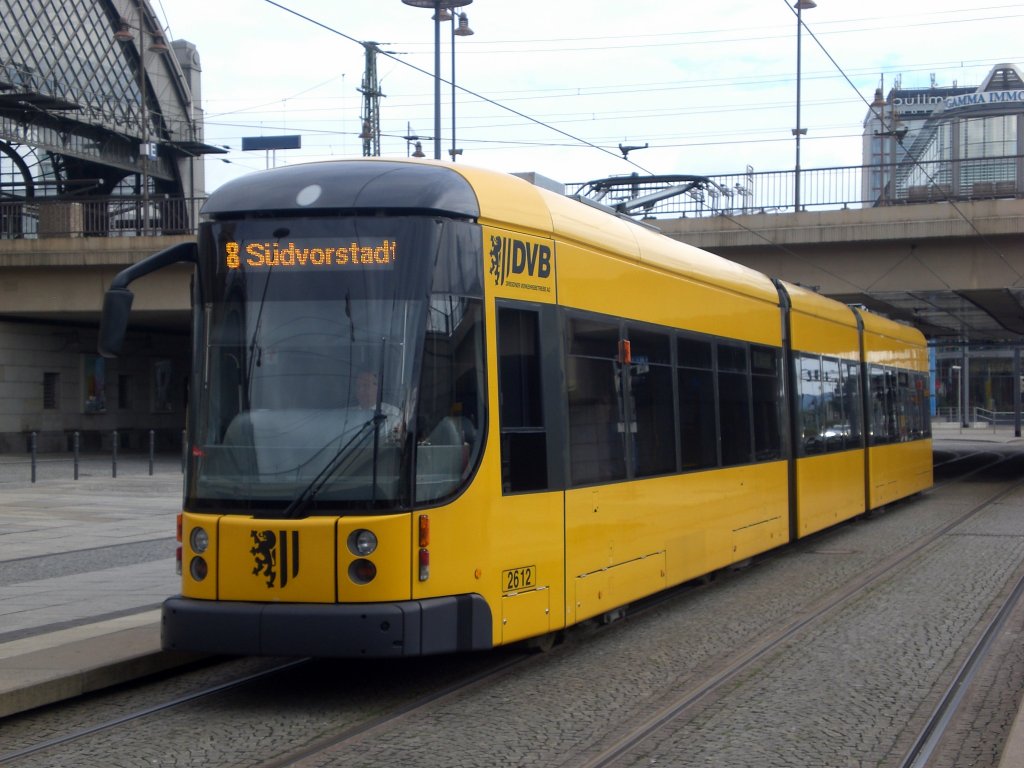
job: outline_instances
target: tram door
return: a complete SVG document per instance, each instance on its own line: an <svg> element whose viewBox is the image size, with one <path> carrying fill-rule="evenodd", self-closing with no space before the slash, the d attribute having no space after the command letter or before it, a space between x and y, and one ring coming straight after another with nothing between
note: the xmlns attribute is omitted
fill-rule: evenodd
<svg viewBox="0 0 1024 768"><path fill-rule="evenodd" d="M501 459L501 513L496 524L503 533L500 553L502 580L502 642L509 642L559 629L564 626L564 449L564 433L561 399L564 390L556 310L555 306L500 300L497 305L498 413Z"/></svg>

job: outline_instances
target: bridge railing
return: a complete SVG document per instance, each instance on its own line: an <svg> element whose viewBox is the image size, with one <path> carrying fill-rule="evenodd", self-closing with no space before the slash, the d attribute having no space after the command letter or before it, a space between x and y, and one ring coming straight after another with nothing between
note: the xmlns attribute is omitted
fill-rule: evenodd
<svg viewBox="0 0 1024 768"><path fill-rule="evenodd" d="M800 210L820 210L876 207L950 201L1024 197L1024 155L910 163L802 169L800 179ZM710 183L697 186L689 191L633 211L633 215L687 217L761 213L794 212L794 170L756 172L749 166L745 172L708 176ZM630 199L657 192L666 185L645 183L643 176L624 176L620 185L599 201L613 207ZM566 194L586 193L588 182L566 184Z"/></svg>
<svg viewBox="0 0 1024 768"><path fill-rule="evenodd" d="M906 205L932 202L1024 197L1024 155L867 166L842 166L801 170L801 210L821 210ZM195 233L199 210L205 198L188 198L154 195L147 201L139 197L72 198L32 198L27 200L0 202L0 239L55 237L106 237ZM710 175L707 183L633 211L634 215L684 217L784 212L794 211L794 170L756 172L749 166L745 173ZM621 183L600 200L610 206L664 189L664 184L645 182L642 176L623 176ZM568 195L586 191L586 181L565 185Z"/></svg>
<svg viewBox="0 0 1024 768"><path fill-rule="evenodd" d="M66 198L31 198L27 200L0 202L0 239L31 239L53 237L112 237L190 234L195 233L199 209L206 198L186 198L155 195L146 200L140 197Z"/></svg>

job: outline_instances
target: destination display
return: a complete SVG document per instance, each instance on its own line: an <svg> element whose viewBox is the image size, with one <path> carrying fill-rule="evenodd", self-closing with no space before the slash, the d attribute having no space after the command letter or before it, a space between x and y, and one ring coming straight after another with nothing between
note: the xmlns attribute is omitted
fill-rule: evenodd
<svg viewBox="0 0 1024 768"><path fill-rule="evenodd" d="M224 265L230 270L259 270L272 268L290 270L336 270L340 269L385 270L393 268L397 257L397 240L385 239L375 242L335 242L324 239L313 241L265 241L261 242L231 241L224 242L223 253Z"/></svg>

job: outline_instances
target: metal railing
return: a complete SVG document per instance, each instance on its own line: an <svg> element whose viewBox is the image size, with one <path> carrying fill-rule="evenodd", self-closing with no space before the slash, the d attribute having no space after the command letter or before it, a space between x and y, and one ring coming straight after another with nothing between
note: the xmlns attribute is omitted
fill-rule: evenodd
<svg viewBox="0 0 1024 768"><path fill-rule="evenodd" d="M206 198L190 198L154 196L145 202L142 198L117 196L100 198L37 198L20 201L0 202L0 239L32 239L54 237L113 237L194 234L199 210Z"/></svg>
<svg viewBox="0 0 1024 768"><path fill-rule="evenodd" d="M975 407L973 410L973 416L972 423L986 427L1011 426L1015 424L1016 419L1016 415L1014 411L998 411Z"/></svg>
<svg viewBox="0 0 1024 768"><path fill-rule="evenodd" d="M1014 411L999 411L973 406L962 412L954 406L944 406L936 409L936 413L932 423L961 424L961 414L963 418L962 426L975 429L990 429L994 430L998 427L1014 427L1016 423L1016 415Z"/></svg>
<svg viewBox="0 0 1024 768"><path fill-rule="evenodd" d="M818 210L876 207L950 201L1024 197L1024 155L864 166L831 167L801 170L801 210ZM691 217L793 212L794 170L758 172L749 167L744 173L707 176L707 182L675 196L632 211L633 215ZM612 207L643 195L652 195L666 186L663 182L649 183L640 175L624 177L600 202ZM588 195L589 182L566 184L566 193Z"/></svg>
<svg viewBox="0 0 1024 768"><path fill-rule="evenodd" d="M68 475L74 480L79 480L81 466L88 464L93 473L105 463L112 479L117 479L119 463L131 464L137 474L140 468L148 469L147 474L153 477L158 458L165 472L168 464L167 457L171 456L178 471L184 472L187 458L185 432L181 432L181 450L173 454L157 452L157 431L150 428L145 452L125 452L120 449L119 430L114 430L109 433L111 447L104 460L101 453L82 451L80 435L77 431L69 434L70 452L39 454L37 433L33 432L28 435L28 458L23 460L7 458L0 465L0 483L26 475L32 484L37 482L39 466L46 464L51 470L58 465L64 468L64 473L51 472L51 475L61 474Z"/></svg>
<svg viewBox="0 0 1024 768"><path fill-rule="evenodd" d="M818 210L876 207L950 201L1024 197L1024 155L867 166L842 166L801 170L801 210ZM78 198L38 198L0 203L0 239L63 237L102 237L195 234L199 210L205 198L154 196L147 201L134 197ZM793 212L794 170L756 172L750 167L744 173L711 175L698 185L679 185L688 191L632 210L633 215L687 217ZM616 184L599 201L612 207L644 195L653 195L666 187L664 181L653 183L638 175L615 179ZM591 193L589 181L566 184L566 194Z"/></svg>

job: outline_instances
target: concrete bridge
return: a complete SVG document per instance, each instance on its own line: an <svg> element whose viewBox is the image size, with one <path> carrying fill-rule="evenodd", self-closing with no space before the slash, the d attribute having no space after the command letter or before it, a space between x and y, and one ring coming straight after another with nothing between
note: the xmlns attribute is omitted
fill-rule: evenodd
<svg viewBox="0 0 1024 768"><path fill-rule="evenodd" d="M772 276L800 284L847 303L857 303L919 327L931 339L1009 342L1024 339L1024 199L1001 199L793 213L773 213L652 220L666 235L708 250ZM97 323L105 289L117 271L151 253L190 238L186 235L107 237L43 237L20 240L0 240L0 294L5 317L87 324ZM148 276L132 285L136 295L133 325L150 329L188 330L190 268L183 265Z"/></svg>
<svg viewBox="0 0 1024 768"><path fill-rule="evenodd" d="M36 239L0 240L0 314L8 318L82 325L98 325L104 294L112 279L119 271L149 255L172 245L195 239L192 235L104 237L40 237ZM189 325L189 282L192 269L187 265L175 265L134 282L133 325L155 329L187 329Z"/></svg>
<svg viewBox="0 0 1024 768"><path fill-rule="evenodd" d="M775 213L656 220L652 222L668 235L773 276L804 285L843 302L859 304L919 327L929 339L980 342L1019 341L1024 335L1024 198L949 202L815 212Z"/></svg>

